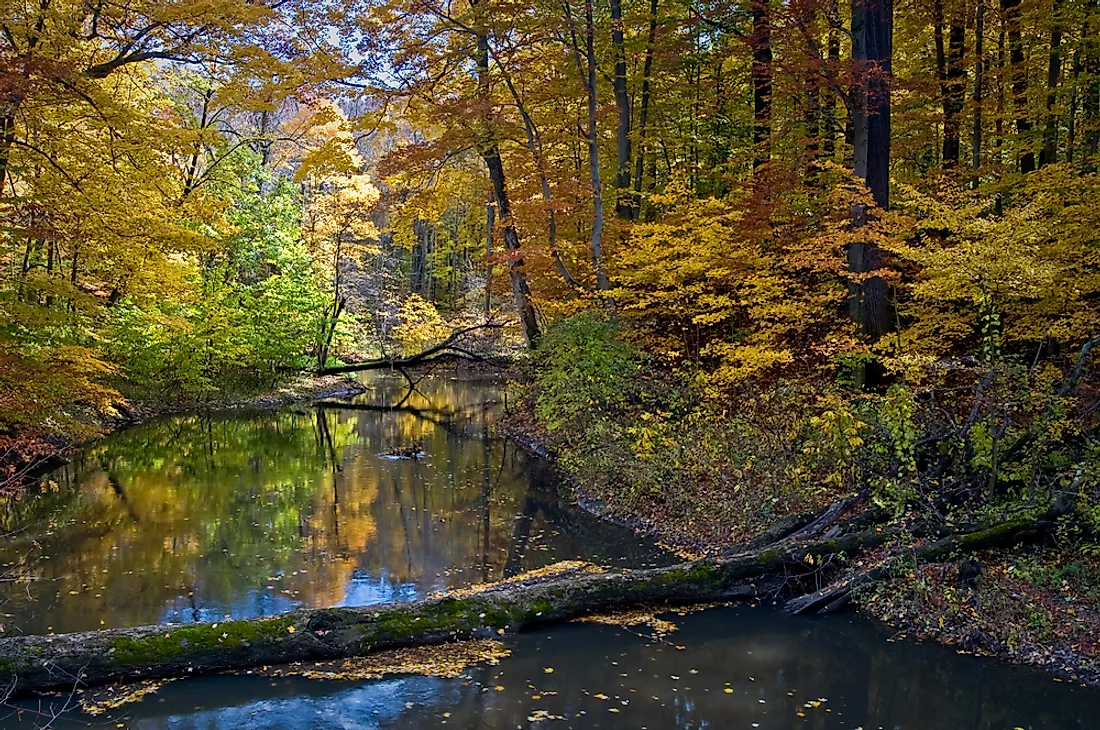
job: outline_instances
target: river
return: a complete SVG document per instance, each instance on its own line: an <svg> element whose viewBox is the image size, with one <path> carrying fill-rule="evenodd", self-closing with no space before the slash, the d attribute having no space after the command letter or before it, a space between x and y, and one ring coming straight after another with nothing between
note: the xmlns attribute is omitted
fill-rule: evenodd
<svg viewBox="0 0 1100 730"><path fill-rule="evenodd" d="M342 403L164 418L122 431L86 449L39 493L3 507L0 602L5 635L252 617L303 607L356 606L407 600L571 559L629 568L669 563L675 559L664 550L561 500L552 470L499 436L493 426L506 406L502 390L492 381L435 377L407 396L402 380L379 377L364 396ZM668 617L680 630L661 638L641 629L575 623L507 638L512 655L494 666L473 667L458 679L410 677L360 682L238 676L202 677L169 684L142 701L94 718L58 710L71 703L68 695L8 704L0 728L66 727L203 728L656 728L1037 729L1100 727L1100 693L1053 682L1045 676L937 647L890 641L884 628L851 616L803 619L785 616L770 606L741 606ZM384 452L419 444L425 453L420 460L389 459Z"/></svg>

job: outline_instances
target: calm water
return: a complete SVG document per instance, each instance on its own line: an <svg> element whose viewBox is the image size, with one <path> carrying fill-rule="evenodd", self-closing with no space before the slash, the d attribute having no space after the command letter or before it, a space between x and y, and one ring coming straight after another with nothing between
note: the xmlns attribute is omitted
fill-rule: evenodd
<svg viewBox="0 0 1100 730"><path fill-rule="evenodd" d="M53 727L72 727L91 720L102 726L165 730L217 730L239 728L274 730L463 728L485 730L543 728L685 730L855 730L1013 730L1064 730L1100 727L1100 693L1053 683L1050 678L932 646L892 643L877 625L841 616L812 619L788 617L769 610L740 607L671 618L682 628L668 638L683 650L613 627L573 624L512 638L513 655L496 666L477 667L455 680L416 677L370 682L335 682L249 677L208 677L172 683L141 702L97 718L79 718ZM50 713L51 704L33 702L0 727L33 727L37 712Z"/></svg>
<svg viewBox="0 0 1100 730"><path fill-rule="evenodd" d="M492 384L436 379L395 409L376 407L401 401L400 383L379 380L373 392L343 406L161 420L108 438L55 478L57 489L5 508L1 553L8 579L0 585L5 632L77 629L259 615L301 606L355 605L413 599L439 589L497 578L564 559L583 558L610 565L644 565L670 560L661 550L562 503L546 468L490 433L502 406ZM553 728L835 730L984 730L1100 728L1100 693L1053 682L1046 676L934 647L890 642L882 627L850 617L795 618L763 608L738 607L670 617L681 629L660 642L639 631L577 623L508 638L513 656L452 680L418 677L362 682L223 676L175 681L141 702L95 718L72 713L54 717L67 697L0 704L0 728L118 727L173 730L370 728L380 730ZM421 441L427 456L421 461L391 461L381 452Z"/></svg>
<svg viewBox="0 0 1100 730"><path fill-rule="evenodd" d="M56 489L4 507L0 532L11 534L0 543L0 619L6 634L59 632L264 615L302 607L353 606L421 598L433 591L495 579L562 560L581 558L608 565L639 565L668 560L663 551L558 500L552 473L540 462L492 433L491 425L501 414L500 392L489 382L440 379L425 380L402 404L403 380L378 379L371 392L346 405L162 419L118 433L87 450L72 465L53 476ZM424 445L422 460L392 460L382 453L418 442Z"/></svg>

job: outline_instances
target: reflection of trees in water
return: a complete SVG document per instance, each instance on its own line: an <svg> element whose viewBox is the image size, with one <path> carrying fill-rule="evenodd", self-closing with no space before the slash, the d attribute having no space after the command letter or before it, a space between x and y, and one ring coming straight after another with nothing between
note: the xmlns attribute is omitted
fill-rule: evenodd
<svg viewBox="0 0 1100 730"><path fill-rule="evenodd" d="M396 409L375 406L401 400L387 393L375 393L376 402L303 410L238 413L165 419L125 431L89 449L60 476L61 490L9 509L8 524L38 526L0 546L0 563L30 555L23 571L46 579L24 585L0 584L0 598L20 631L71 630L155 622L263 614L292 607L374 602L420 596L432 589L497 579L509 571L578 556L617 556L621 547L603 537L582 545L592 534L554 535L575 529L564 522L546 472L492 433L495 390L463 381L427 380ZM419 440L428 454L423 461L390 461L379 456L385 449ZM511 550L515 525L527 523L524 542ZM536 506L517 524L520 504ZM632 536L617 538L633 546Z"/></svg>

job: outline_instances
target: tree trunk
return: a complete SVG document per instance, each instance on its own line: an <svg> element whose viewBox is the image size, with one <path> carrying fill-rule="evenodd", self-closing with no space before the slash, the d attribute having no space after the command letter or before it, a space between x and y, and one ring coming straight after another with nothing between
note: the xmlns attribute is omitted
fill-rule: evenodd
<svg viewBox="0 0 1100 730"><path fill-rule="evenodd" d="M828 19L826 69L826 73L831 78L835 79L840 58L840 34L836 27L839 22L839 5L838 0L827 0L826 9ZM827 132L824 139L823 152L827 159L833 160L835 156L837 123L836 118L837 95L830 89L826 91L826 97L824 105L824 121Z"/></svg>
<svg viewBox="0 0 1100 730"><path fill-rule="evenodd" d="M540 133L528 111L504 64L498 59L498 66L523 121L528 148L538 171L542 196L547 206L549 247L555 268L567 285L574 289L580 289L580 285L572 276L561 255L557 245L557 216L554 205Z"/></svg>
<svg viewBox="0 0 1100 730"><path fill-rule="evenodd" d="M1039 166L1042 167L1057 162L1058 136L1058 117L1055 112L1055 108L1062 69L1061 45L1062 37L1061 16L1062 0L1054 0L1052 11L1050 46L1048 61L1047 90L1045 113L1046 117L1042 150L1039 159Z"/></svg>
<svg viewBox="0 0 1100 730"><path fill-rule="evenodd" d="M474 59L478 78L478 96L482 103L482 127L478 144L480 154L487 168L494 193L504 247L508 254L508 270L518 315L527 345L531 348L535 347L540 339L541 333L532 300L519 238L512 216L504 171L494 128L490 95L488 30L480 29L476 35L477 47ZM471 5L476 11L479 7L480 0L472 0Z"/></svg>
<svg viewBox="0 0 1100 730"><path fill-rule="evenodd" d="M496 211L495 204L491 202L486 205L486 247L485 251L486 259L486 266L485 268L486 276L484 306L484 313L487 318L492 310L492 289L493 267L492 263L493 247L493 237L496 224Z"/></svg>
<svg viewBox="0 0 1100 730"><path fill-rule="evenodd" d="M651 81L654 56L654 47L656 39L658 0L650 0L650 8L649 25L643 70L643 74L639 114L638 133L638 142L636 154L635 171L633 182L635 204L637 205L636 217L640 218L642 210L642 196L645 158L647 150L646 139L651 90Z"/></svg>
<svg viewBox="0 0 1100 730"><path fill-rule="evenodd" d="M974 89L973 93L974 105L973 123L971 143L971 167L975 174L974 185L978 185L978 173L982 161L983 105L984 43L985 0L978 0L975 24L975 53L974 76Z"/></svg>
<svg viewBox="0 0 1100 730"><path fill-rule="evenodd" d="M1084 57L1083 63L1085 76L1088 80L1082 106L1086 131L1085 135L1086 159L1082 161L1087 171L1094 171L1096 167L1095 157L1100 151L1100 41L1094 37L1097 19L1096 14L1098 3L1094 0L1089 4L1089 16L1085 26L1086 31L1083 35Z"/></svg>
<svg viewBox="0 0 1100 730"><path fill-rule="evenodd" d="M599 158L599 143L597 123L596 68L596 58L594 44L593 0L585 0L584 10L585 16L585 46L584 55L586 67L581 61L581 53L576 36L576 31L567 0L565 4L576 64L585 87L587 99L587 119L586 134L588 150L590 182L593 198L593 219L591 231L591 253L596 273L598 290L604 291L610 290L610 283L604 265L602 246L602 239L604 220L604 209Z"/></svg>
<svg viewBox="0 0 1100 730"><path fill-rule="evenodd" d="M20 100L18 96L12 94L6 106L0 112L0 200L5 196L4 188L7 183L11 151L15 141L16 133L16 116Z"/></svg>
<svg viewBox="0 0 1100 730"><path fill-rule="evenodd" d="M752 21L753 25L751 41L753 59L752 66L752 78L754 109L754 124L753 131L754 153L753 167L756 171L770 159L771 118L772 108L772 66L773 56L771 44L770 0L752 0Z"/></svg>
<svg viewBox="0 0 1100 730"><path fill-rule="evenodd" d="M631 135L631 106L628 94L626 74L627 69L624 45L624 24L622 10L622 0L610 0L610 6L612 26L612 43L614 55L614 65L613 86L618 116L616 150L617 149L615 185L617 194L616 203L616 214L620 219L631 220L637 218L637 201L632 199L631 188L631 168L632 158Z"/></svg>
<svg viewBox="0 0 1100 730"><path fill-rule="evenodd" d="M1017 144L1020 149L1018 153L1018 167L1020 172L1026 174L1034 171L1036 163L1031 136L1032 124L1028 116L1028 83L1022 34L1020 26L1021 0L1001 0L1001 7L1006 26L1009 51L1009 64L1012 81L1011 87L1016 122Z"/></svg>
<svg viewBox="0 0 1100 730"><path fill-rule="evenodd" d="M853 57L862 81L853 94L853 129L854 173L864 180L878 207L883 210L889 209L890 130L890 85L892 81L892 38L893 0L854 0L852 7L852 40ZM870 340L877 340L888 331L888 294L885 282L881 277L873 276L851 285L850 314ZM880 255L876 247L868 243L849 244L848 261L850 271L857 274L866 274L880 268ZM853 225L858 228L866 223L867 212L857 205L853 217Z"/></svg>
<svg viewBox="0 0 1100 730"><path fill-rule="evenodd" d="M947 46L945 50L944 35L945 20L942 0L936 0L934 4L934 33L937 64L944 118L943 127L942 164L945 169L958 167L961 151L961 116L964 104L966 77L966 72L963 62L965 38L965 25L962 19L953 19L948 30Z"/></svg>

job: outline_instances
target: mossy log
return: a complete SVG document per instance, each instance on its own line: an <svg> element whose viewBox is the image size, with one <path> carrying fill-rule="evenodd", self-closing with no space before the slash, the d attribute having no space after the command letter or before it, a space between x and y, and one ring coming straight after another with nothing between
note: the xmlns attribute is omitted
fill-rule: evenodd
<svg viewBox="0 0 1100 730"><path fill-rule="evenodd" d="M834 539L779 546L719 559L707 559L653 569L592 571L578 570L547 576L520 576L502 583L410 603L357 608L302 610L274 617L181 625L164 625L45 636L0 638L0 679L20 694L132 681L176 677L300 661L333 659L361 655L376 651L512 632L536 625L558 622L624 607L750 598L756 594L755 580L807 570L808 556L852 555L886 541L890 535L877 529Z"/></svg>
<svg viewBox="0 0 1100 730"><path fill-rule="evenodd" d="M1058 519L1074 509L1073 500L1060 500L1047 512L1037 517L1022 517L961 534L951 534L923 545L912 546L891 555L872 568L850 575L818 591L788 601L784 609L792 614L829 613L844 608L851 599L853 591L863 586L889 579L901 560L906 565L935 562L954 556L968 555L988 548L1008 546L1045 537L1055 529Z"/></svg>
<svg viewBox="0 0 1100 730"><path fill-rule="evenodd" d="M17 694L192 675L301 661L340 659L390 649L496 635L622 608L751 598L757 595L757 586L788 578L799 579L829 558L851 559L863 552L905 537L898 531L874 528L862 532L807 542L782 542L760 549L657 568L630 570L600 570L588 565L550 574L544 571L521 575L503 582L409 603L357 608L302 610L274 617L182 625L163 625L46 636L0 638L0 679ZM1045 535L1067 508L1058 506L1038 518L1022 518L965 534L955 534L917 548L907 547L904 553L925 562ZM855 586L885 577L887 568L877 568L789 604L794 611L820 610L848 597Z"/></svg>

